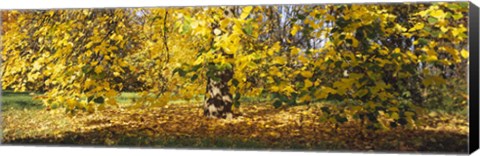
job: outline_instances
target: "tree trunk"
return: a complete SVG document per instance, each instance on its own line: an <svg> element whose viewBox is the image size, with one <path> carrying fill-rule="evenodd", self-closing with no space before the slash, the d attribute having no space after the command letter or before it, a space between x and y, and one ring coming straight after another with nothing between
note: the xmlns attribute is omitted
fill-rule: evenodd
<svg viewBox="0 0 480 156"><path fill-rule="evenodd" d="M220 71L215 71L214 76L216 78L209 77L207 81L207 94L205 98L204 109L204 115L208 117L217 118L223 118L230 119L233 117L232 112L232 96L229 91L228 82L232 79L233 75L233 71L230 69Z"/></svg>
<svg viewBox="0 0 480 156"><path fill-rule="evenodd" d="M206 93L204 107L204 116L214 118L224 118L229 119L233 118L232 109L233 99L230 93L230 89L228 83L233 77L234 72L233 68L226 68L220 69L215 68L213 69L209 69L211 74L207 74L207 80ZM212 35L216 36L218 37L226 32L215 33L215 29L220 30L216 28L220 27L217 20L216 22L212 23ZM229 8L224 10L224 17L233 17L234 8ZM233 58L233 54L227 54L222 50L218 50L216 53L217 55L221 55L229 59ZM214 45L215 39L212 39L211 45ZM210 64L215 65L214 62Z"/></svg>

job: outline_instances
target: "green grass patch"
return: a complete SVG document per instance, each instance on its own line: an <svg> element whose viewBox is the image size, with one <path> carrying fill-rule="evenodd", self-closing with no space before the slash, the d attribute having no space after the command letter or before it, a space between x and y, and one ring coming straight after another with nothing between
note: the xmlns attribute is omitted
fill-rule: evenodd
<svg viewBox="0 0 480 156"><path fill-rule="evenodd" d="M134 100L140 98L140 97L137 93L133 92L122 92L116 99L118 103L125 104L130 104L134 102Z"/></svg>
<svg viewBox="0 0 480 156"><path fill-rule="evenodd" d="M9 109L40 109L44 107L42 104L43 103L39 100L34 100L30 93L26 92L20 92L6 91L2 91L2 95L1 99L2 105L1 103L2 109L0 110L5 111Z"/></svg>

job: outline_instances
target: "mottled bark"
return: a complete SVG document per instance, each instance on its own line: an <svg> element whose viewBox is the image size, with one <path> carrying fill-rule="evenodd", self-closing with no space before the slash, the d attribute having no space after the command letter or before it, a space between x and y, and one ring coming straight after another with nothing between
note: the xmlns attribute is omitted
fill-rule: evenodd
<svg viewBox="0 0 480 156"><path fill-rule="evenodd" d="M233 75L233 70L224 70L222 71L216 71L214 75L216 78L208 78L207 83L207 94L204 105L204 115L208 117L217 118L223 118L232 119L232 96L229 92L228 82L232 79Z"/></svg>

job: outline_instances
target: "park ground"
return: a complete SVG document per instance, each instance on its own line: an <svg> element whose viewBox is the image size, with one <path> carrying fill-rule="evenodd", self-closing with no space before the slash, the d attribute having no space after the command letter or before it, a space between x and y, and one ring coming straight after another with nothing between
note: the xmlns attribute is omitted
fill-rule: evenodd
<svg viewBox="0 0 480 156"><path fill-rule="evenodd" d="M187 148L276 150L356 151L407 152L442 152L467 153L468 122L465 115L440 112L431 113L423 117L427 124L414 129L395 128L388 131L369 131L352 122L336 127L334 125L319 121L320 107L328 103L319 103L308 106L300 106L276 109L268 103L251 101L245 102L239 108L235 109L235 118L231 120L209 119L202 116L203 111L200 102L180 102L169 104L160 108L151 108L129 109L129 105L137 97L135 93L122 93L117 100L121 103L120 108L109 108L93 113L79 112L74 115L66 113L62 108L49 110L42 106L40 101L34 100L29 93L16 93L4 91L2 97L1 127L2 144L40 145L99 146L130 147L176 148Z"/></svg>

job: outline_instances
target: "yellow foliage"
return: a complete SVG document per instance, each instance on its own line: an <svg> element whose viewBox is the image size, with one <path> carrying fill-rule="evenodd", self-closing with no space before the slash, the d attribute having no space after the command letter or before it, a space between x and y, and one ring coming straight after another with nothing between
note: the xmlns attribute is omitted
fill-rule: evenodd
<svg viewBox="0 0 480 156"><path fill-rule="evenodd" d="M303 71L302 70L301 75L306 78L311 78L313 75L314 74L310 71Z"/></svg>

